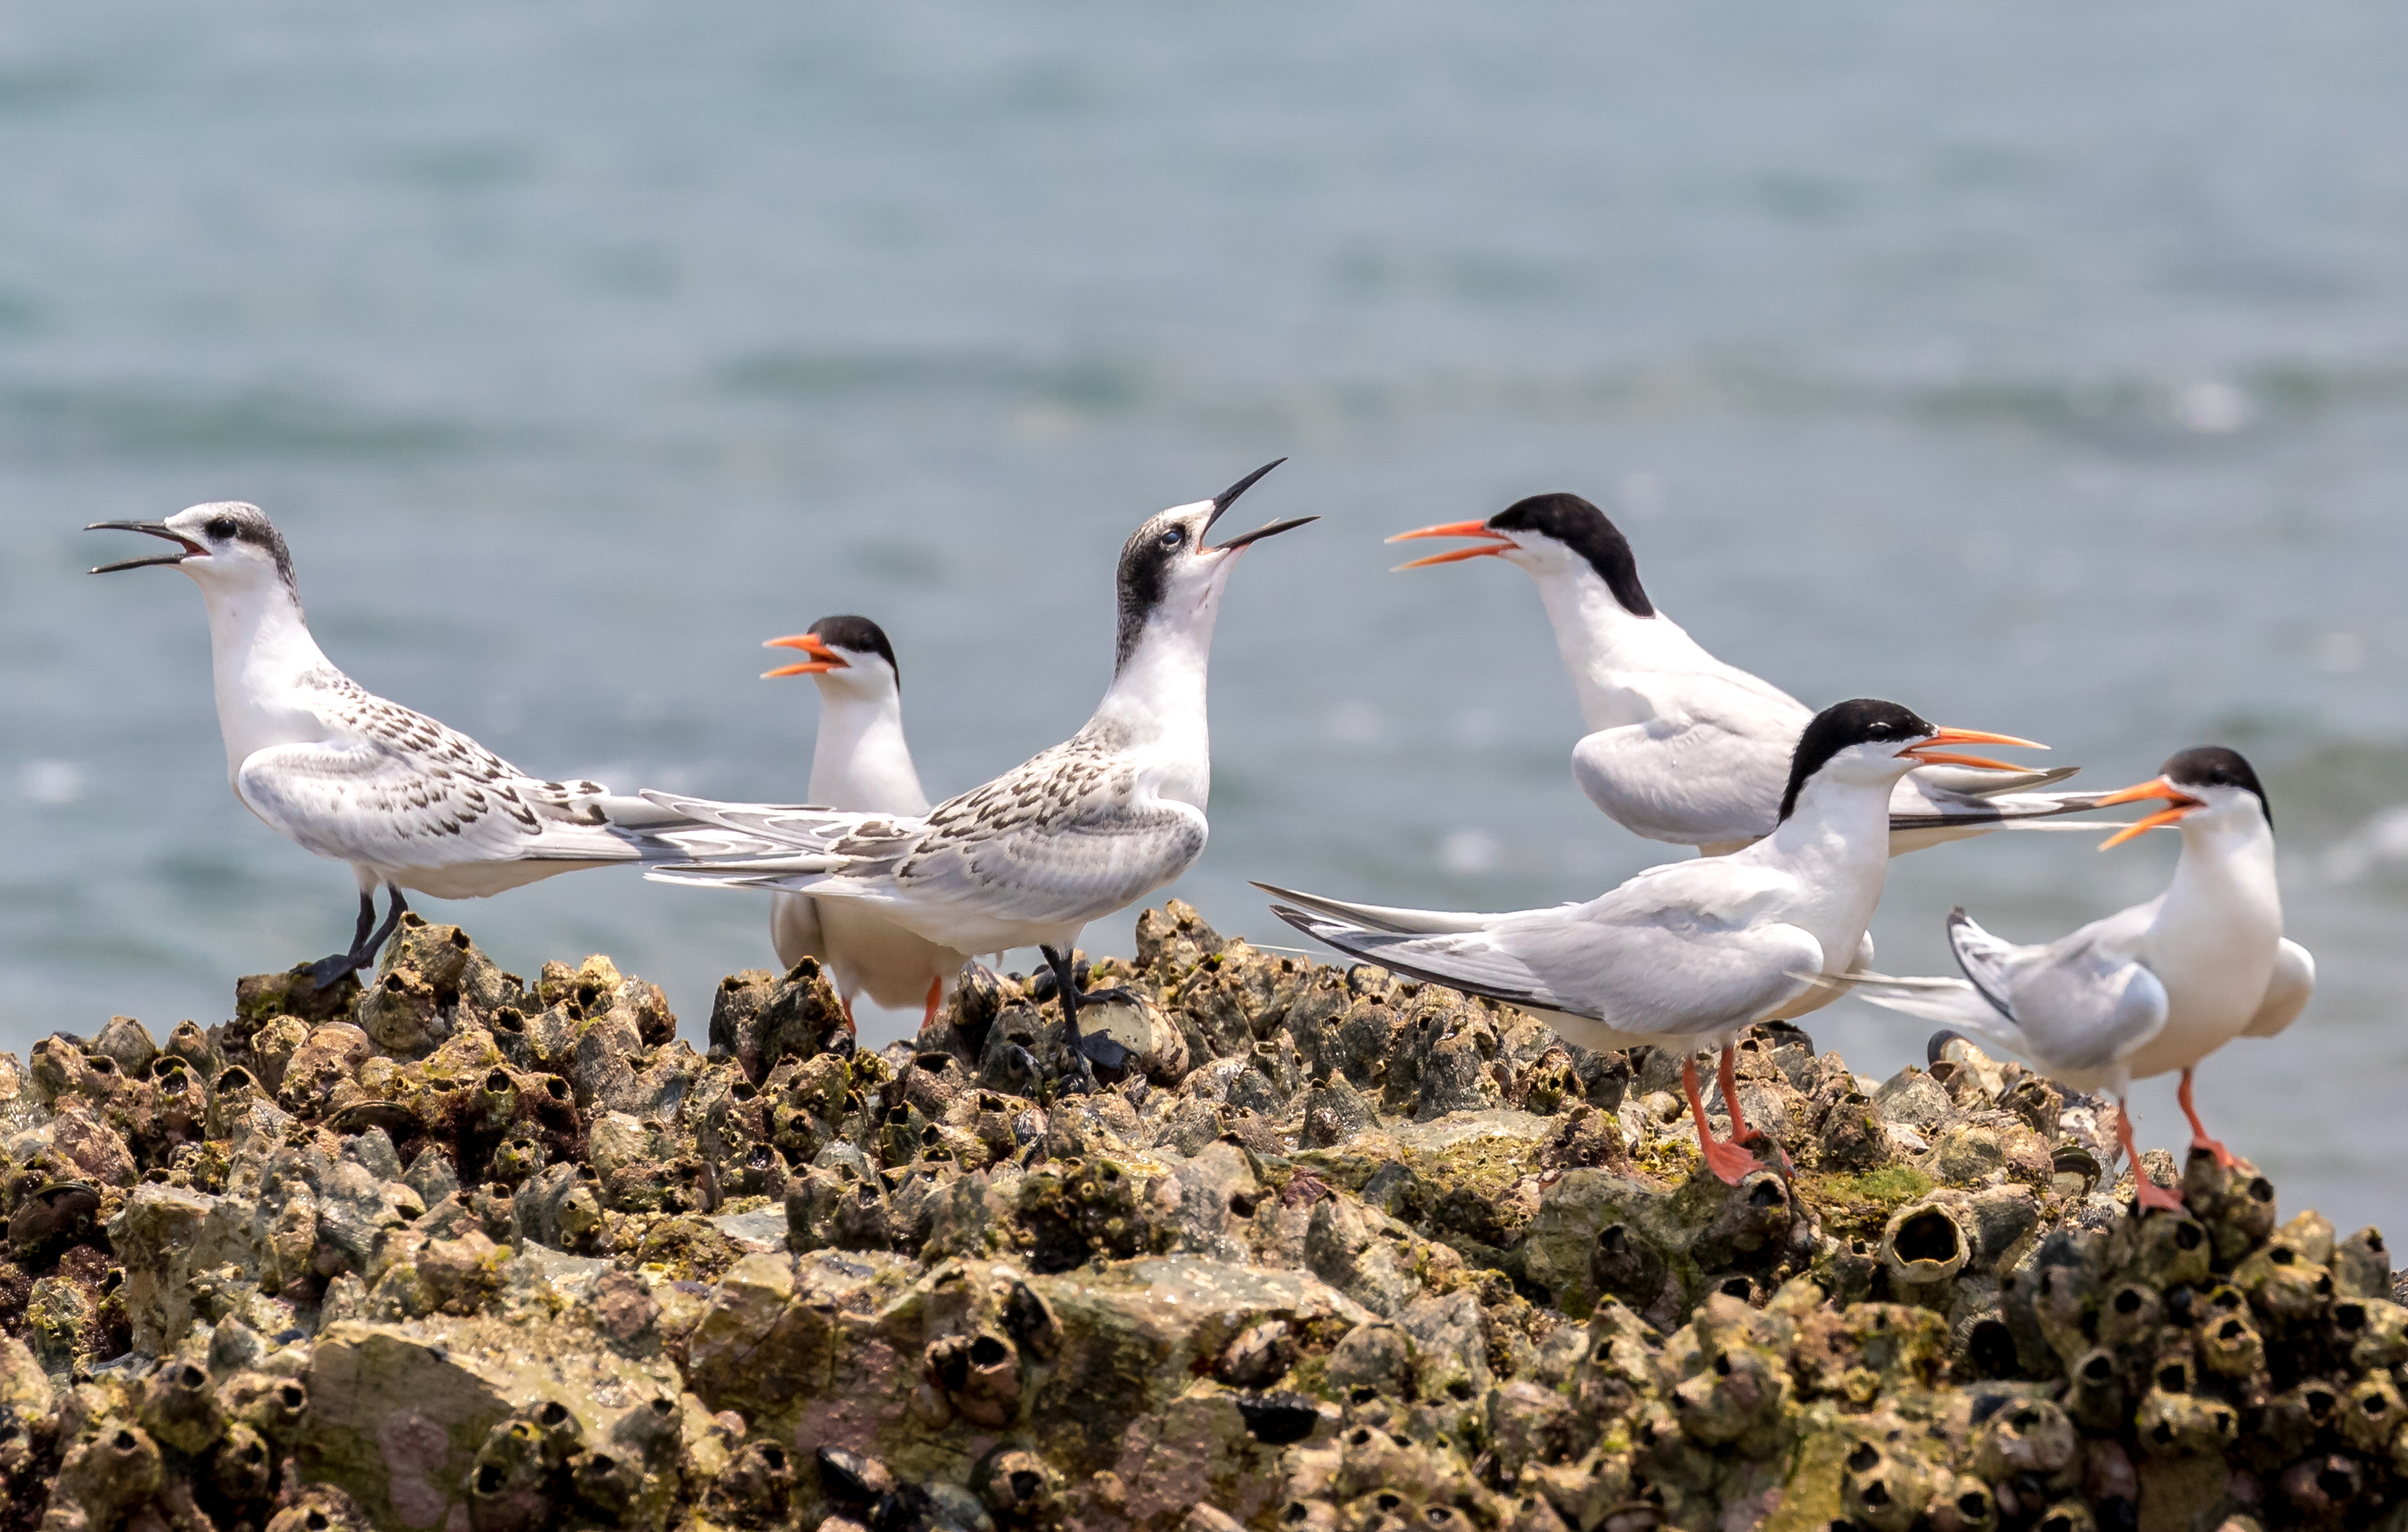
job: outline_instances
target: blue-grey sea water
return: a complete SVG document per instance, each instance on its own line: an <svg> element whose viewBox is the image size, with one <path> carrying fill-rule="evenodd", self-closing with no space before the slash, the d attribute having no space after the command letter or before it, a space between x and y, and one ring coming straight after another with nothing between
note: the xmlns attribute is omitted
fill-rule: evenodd
<svg viewBox="0 0 2408 1532"><path fill-rule="evenodd" d="M227 793L198 594L170 570L85 578L127 541L77 529L222 497L257 501L288 531L316 635L362 684L460 725L529 769L756 798L802 794L816 706L807 683L760 681L761 640L839 610L875 616L900 650L912 744L932 791L966 788L1075 729L1110 675L1112 557L1135 522L1287 454L1243 512L1324 518L1248 555L1225 604L1214 674L1212 844L1177 889L1226 930L1283 940L1250 876L1387 903L1511 907L1585 896L1670 852L1602 821L1568 779L1577 718L1528 581L1494 561L1395 576L1383 535L1570 488L1625 522L1654 597L1713 650L1814 702L1885 694L1944 722L2045 738L2100 787L2140 780L2177 746L2230 742L2265 769L2280 834L2288 928L2319 957L2320 993L2290 1033L2215 1056L2198 1087L2211 1126L2341 1224L2408 1225L2408 12L2377 6L2146 0L2123 5L1052 4L102 4L0 16L0 1047L133 1013L154 1029L228 1013L234 978L333 951L350 932L351 878L275 838ZM428 905L521 972L598 950L663 984L697 1039L718 975L772 962L758 898L663 888L618 871L565 877L488 903ZM1958 902L2007 936L2043 938L2161 887L2174 837L2099 854L2087 837L2027 834L1951 846L1899 862L1876 929L1885 968L1945 972L1940 919ZM1922 1057L1919 1029L1852 1001L1811 1023L1865 1073ZM2139 1093L2144 1139L2179 1148L2183 1126L2163 1080ZM1125 916L1090 928L1090 951L1126 950Z"/></svg>

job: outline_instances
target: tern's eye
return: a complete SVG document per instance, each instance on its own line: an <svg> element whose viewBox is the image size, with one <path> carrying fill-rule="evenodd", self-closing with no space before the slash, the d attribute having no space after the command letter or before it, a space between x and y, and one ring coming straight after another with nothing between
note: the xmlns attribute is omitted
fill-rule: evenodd
<svg viewBox="0 0 2408 1532"><path fill-rule="evenodd" d="M236 536L238 528L233 518L219 517L207 523L205 530L209 538L214 541L232 540Z"/></svg>
<svg viewBox="0 0 2408 1532"><path fill-rule="evenodd" d="M1158 539L1159 546L1167 551L1179 549L1184 541L1186 534L1183 528L1172 527L1161 534Z"/></svg>

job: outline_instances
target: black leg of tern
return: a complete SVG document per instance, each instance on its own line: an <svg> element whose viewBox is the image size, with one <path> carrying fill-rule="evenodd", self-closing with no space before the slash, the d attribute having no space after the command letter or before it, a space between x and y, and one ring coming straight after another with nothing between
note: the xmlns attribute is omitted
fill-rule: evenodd
<svg viewBox="0 0 2408 1532"><path fill-rule="evenodd" d="M365 950L360 955L360 966L365 968L373 965L382 947L397 928L400 920L408 909L398 885L386 884L391 905L385 920L370 938Z"/></svg>
<svg viewBox="0 0 2408 1532"><path fill-rule="evenodd" d="M364 891L360 895L360 904L353 939L348 952L331 955L309 966L308 971L313 984L322 988L363 966L360 956L376 921L374 893Z"/></svg>
<svg viewBox="0 0 2408 1532"><path fill-rule="evenodd" d="M1096 1088L1093 1069L1084 1050L1076 1014L1079 995L1070 953L1050 947L1040 947L1039 951L1053 970L1068 1037L1068 1045L1077 1066L1082 1091L1092 1092Z"/></svg>

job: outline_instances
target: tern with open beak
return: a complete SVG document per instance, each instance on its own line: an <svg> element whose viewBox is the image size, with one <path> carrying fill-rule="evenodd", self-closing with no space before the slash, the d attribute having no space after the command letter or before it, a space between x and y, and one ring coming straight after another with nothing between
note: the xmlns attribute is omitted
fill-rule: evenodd
<svg viewBox="0 0 2408 1532"><path fill-rule="evenodd" d="M841 615L820 619L803 633L767 640L765 647L798 651L808 658L764 671L763 680L809 675L815 681L822 708L807 792L811 803L838 810L918 815L929 809L906 740L902 720L898 662L885 632L867 617ZM924 1026L933 1019L967 955L925 939L860 902L781 891L773 896L770 933L781 964L789 970L806 955L824 963L851 1020L854 996L865 994L880 1007L922 1006Z"/></svg>
<svg viewBox="0 0 2408 1532"><path fill-rule="evenodd" d="M2143 1209L2182 1210L2181 1196L2142 1176L2128 1114L2120 1108L2132 1081L2180 1070L2178 1099L2193 1131L2192 1146L2229 1167L2233 1158L2203 1127L2192 1100L2193 1070L2206 1056L2239 1037L2274 1037L2298 1016L2314 991L2314 960L2306 949L2284 937L2271 817L2263 789L2246 759L2229 749L2200 746L2171 756L2155 779L2099 798L2100 806L2161 799L2168 807L2117 831L2100 849L2114 847L2156 827L2173 826L2181 833L2181 852L2166 892L2043 945L2016 945L1993 937L1958 909L1948 919L1948 939L1965 977L1913 979L1855 973L1842 981L1877 1004L1942 1024L2000 1048L2053 1079L2082 1092L2108 1091L2119 1099L2119 1132Z"/></svg>
<svg viewBox="0 0 2408 1532"><path fill-rule="evenodd" d="M307 628L286 541L265 514L249 503L196 504L162 522L98 522L88 529L138 532L175 544L173 551L101 566L93 573L172 566L200 586L208 615L216 696L231 785L238 800L261 820L309 852L351 866L360 892L351 947L311 966L321 986L370 965L405 911L404 888L441 898L480 897L576 868L761 849L758 844L589 781L552 781L528 776L457 730L363 690L328 661ZM391 896L389 912L378 925L374 899L380 886Z"/></svg>
<svg viewBox="0 0 2408 1532"><path fill-rule="evenodd" d="M1471 545L1411 561L1401 570L1495 556L1524 569L1536 582L1590 732L1572 750L1573 775L1584 794L1608 816L1642 838L1698 847L1705 855L1727 852L1770 833L1795 745L1813 710L1778 688L1710 654L1649 599L1624 534L1596 506L1575 494L1557 493L1524 498L1489 519L1428 526L1388 540L1468 537ZM2029 791L2064 780L2079 768L2029 770L1983 757L1936 752L1892 790L1892 854L2094 806L2092 795Z"/></svg>
<svg viewBox="0 0 2408 1532"><path fill-rule="evenodd" d="M1859 698L1816 713L1799 736L1770 835L1727 855L1656 866L1587 903L1499 914L1427 911L1354 905L1257 883L1281 901L1274 912L1314 938L1391 970L1519 1007L1585 1049L1662 1046L1684 1054L1684 1081L1705 1166L1728 1183L1756 1168L1734 1079L1733 1044L1751 1024L1801 1014L1835 995L1826 980L1864 961L1868 925L1884 888L1889 857L1889 803L1897 780L1957 743L2030 744L2011 737L1935 726L1897 703ZM1718 1142L1709 1128L1694 1055L1700 1048L1720 1048L1719 1080L1732 1131Z"/></svg>
<svg viewBox="0 0 2408 1532"><path fill-rule="evenodd" d="M1125 543L1116 570L1118 625L1114 678L1095 713L1078 734L997 778L917 814L849 812L824 807L730 804L663 794L647 795L662 807L777 843L778 852L659 867L657 880L683 884L780 889L858 904L954 952L987 952L1037 945L1055 974L1081 1084L1092 1084L1091 1053L1078 1033L1073 944L1085 923L1127 907L1182 874L1205 848L1210 769L1206 685L1211 642L1223 588L1244 549L1315 518L1278 521L1214 545L1207 537L1227 509L1275 461L1212 497L1152 516Z"/></svg>

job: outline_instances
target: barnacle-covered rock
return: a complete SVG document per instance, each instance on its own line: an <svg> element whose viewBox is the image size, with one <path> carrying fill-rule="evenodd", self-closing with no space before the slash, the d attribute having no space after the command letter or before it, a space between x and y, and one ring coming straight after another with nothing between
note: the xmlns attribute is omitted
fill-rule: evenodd
<svg viewBox="0 0 2408 1532"><path fill-rule="evenodd" d="M1698 1170L1676 1053L1580 1050L1525 1015L1364 965L1323 966L1226 938L1179 903L1140 917L1136 958L1078 962L1099 1091L1079 1092L1053 981L967 966L949 1003L907 1044L858 1044L817 964L733 976L713 997L707 1057L678 1039L665 995L599 957L507 975L458 928L407 917L373 975L318 990L299 972L244 979L228 1022L156 1033L128 1017L1 1061L0 1525L202 1527L1036 1528L1780 1529L2004 1532L2376 1525L2408 1498L2408 1327L2379 1233L2277 1215L2266 1178L2194 1153L2181 1175L2187 1213L2136 1216L2114 1200L2114 1146L2092 1105L1963 1041L1877 1085L1786 1023L1751 1028L1735 1050L1736 1105L1785 1163L1729 1185Z"/></svg>

